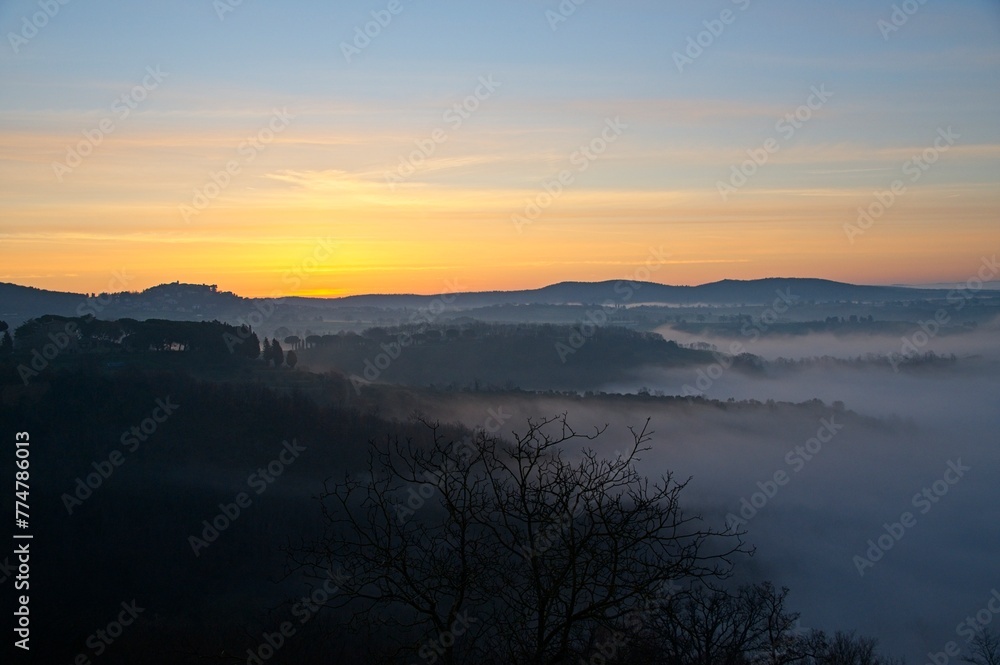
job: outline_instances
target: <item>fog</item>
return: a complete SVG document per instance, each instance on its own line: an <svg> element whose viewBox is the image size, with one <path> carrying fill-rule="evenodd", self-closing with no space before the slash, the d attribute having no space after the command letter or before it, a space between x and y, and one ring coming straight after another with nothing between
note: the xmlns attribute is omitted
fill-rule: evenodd
<svg viewBox="0 0 1000 665"><path fill-rule="evenodd" d="M802 403L817 397L825 404L740 406L648 398L624 400L469 395L424 405L427 411L474 427L482 424L488 409L508 415L503 431L523 429L524 419L566 412L578 430L607 423L608 431L594 446L610 456L630 443L627 427L652 419L653 449L642 455L641 471L654 476L671 469L679 479L693 477L685 493L686 506L721 528L729 514L740 516L742 498L757 503L755 514L745 508L742 525L757 554L740 565L738 575L790 587L790 608L802 612L802 625L826 630L851 629L880 638L885 650L912 663L928 663L928 652L940 653L951 640L964 647L970 631L959 629L968 616L1000 628L1000 618L987 609L993 591L1000 588L1000 503L998 499L1000 408L1000 357L994 325L969 334L935 337L925 350L957 355L958 363L894 370L886 364L770 368L760 376L725 368L704 392L708 398ZM746 350L767 357L805 358L818 355L855 356L893 351L900 338L820 335L761 339ZM642 387L676 396L698 379L697 369L640 371L634 381L606 385L607 392L636 392ZM880 539L890 548L872 550L872 566L865 563L871 542ZM779 471L784 485L771 484ZM885 523L898 535L886 536Z"/></svg>
<svg viewBox="0 0 1000 665"><path fill-rule="evenodd" d="M849 334L834 334L830 333L799 335L756 334L732 337L691 334L664 325L655 331L668 339L683 344L702 342L714 344L720 352L727 352L733 342L741 343L743 351L771 360L779 358L797 359L827 356L848 359L871 353L882 355L913 353L911 348L903 348L907 339L919 353L931 351L938 354L963 356L985 354L997 355L1000 332L1000 319L995 319L968 332L951 332L927 336L917 324L907 335ZM748 332L760 332L751 327Z"/></svg>

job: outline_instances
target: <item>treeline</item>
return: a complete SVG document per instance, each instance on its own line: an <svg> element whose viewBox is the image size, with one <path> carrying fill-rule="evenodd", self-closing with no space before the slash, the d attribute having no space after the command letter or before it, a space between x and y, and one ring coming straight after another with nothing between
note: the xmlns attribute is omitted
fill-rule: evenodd
<svg viewBox="0 0 1000 665"><path fill-rule="evenodd" d="M409 617L392 609L378 621L351 623L356 607L338 609L342 594L364 580L357 563L315 547L315 542L344 543L353 533L317 496L329 496L332 479L347 479L363 490L373 486L370 452L391 442L401 450L443 450L461 463L473 435L460 427L386 421L375 409L351 407L349 380L335 373L321 377L329 395L345 396L321 403L294 391L278 392L257 383L199 381L179 372L60 370L51 372L43 387L25 387L10 366L0 369L0 432L28 431L32 445L32 527L40 546L33 558L32 605L38 662L73 662L82 653L97 662L92 636L116 616L123 601L144 608L139 620L99 654L101 663L254 663L312 663L343 662L381 664L429 662L428 638L441 641L442 631L432 628L426 633L396 626ZM696 584L655 598L653 604L608 609L612 619L574 636L572 650L539 660L454 659L452 663L604 663L608 665L676 665L729 664L875 665L891 662L879 653L874 639L797 630L796 615L784 605L785 593L765 584L714 592ZM448 556L455 542L446 519L441 542L429 548L424 539L393 551L413 564L408 570L432 586L441 574L454 583ZM405 486L387 508L395 517L400 506L416 511L405 522L419 531L441 515L441 494L423 478ZM531 543L532 557L558 563L566 556L566 522L555 518ZM310 556L316 578L303 577L296 559ZM12 456L2 458L0 473L12 477ZM489 566L469 580L491 584ZM592 545L595 556L614 551L597 540ZM431 466L451 478L456 466ZM500 640L516 651L517 634ZM451 645L473 646L453 633ZM332 587L317 596L329 572ZM606 467L595 459L596 473Z"/></svg>
<svg viewBox="0 0 1000 665"><path fill-rule="evenodd" d="M585 321L575 325L533 324L482 324L407 326L371 329L362 334L325 335L316 346L307 346L298 357L304 366L314 369L334 369L367 382L387 382L413 386L431 386L453 389L490 387L503 389L518 388L533 390L592 390L617 379L627 379L638 368L645 366L676 367L709 364L716 360L710 352L685 348L656 334Z"/></svg>
<svg viewBox="0 0 1000 665"><path fill-rule="evenodd" d="M704 321L694 322L682 321L669 324L672 329L691 334L702 334L729 337L742 337L767 335L774 336L804 336L813 334L828 333L837 335L850 334L883 335L903 334L909 332L917 324L899 320L875 320L873 315L828 316L824 320L806 321L786 321L766 320L745 314L718 315L719 322L710 322Z"/></svg>
<svg viewBox="0 0 1000 665"><path fill-rule="evenodd" d="M275 391L253 382L211 382L195 380L184 373L97 369L59 369L48 372L45 380L25 386L11 365L0 366L0 430L13 441L13 431L31 434L31 527L37 546L32 558L31 602L34 662L71 663L81 653L100 663L184 663L231 662L274 628L273 616L286 615L285 602L309 592L298 578L288 578L282 546L311 532L318 517L313 500L328 475L363 468L366 442L395 435L419 442L426 436L422 426L392 422L334 399L321 404L294 391ZM324 662L328 636L337 632L324 612L300 630L300 639L283 652L281 662ZM97 657L93 635L117 616L123 602L134 601L144 610L139 621ZM343 377L322 377L330 395L346 395ZM0 464L2 477L14 478L14 455L4 455ZM218 518L225 510L232 516L241 492L251 501L236 518ZM13 576L0 573L0 590L13 595ZM12 490L0 502L6 514L14 515ZM287 450L293 444L304 449L293 460ZM12 562L0 553L0 569Z"/></svg>
<svg viewBox="0 0 1000 665"><path fill-rule="evenodd" d="M255 332L247 326L234 326L217 321L201 322L150 319L142 321L133 319L101 320L93 316L71 317L45 315L25 322L14 331L14 352L40 351L49 345L72 352L124 351L129 352L154 351L191 351L220 354L235 354L256 359L260 353L260 342Z"/></svg>
<svg viewBox="0 0 1000 665"><path fill-rule="evenodd" d="M289 335L283 338L284 342L299 348L310 348L336 345L365 340L379 341L396 340L401 334L408 335L413 345L441 343L463 339L503 338L558 339L567 336L574 331L585 332L591 324L587 322L579 325L547 323L506 323L477 321L470 319L461 319L441 323L407 324L396 326L374 326L359 333L349 332L322 335L307 333L304 337ZM611 325L604 328L602 334L613 336L625 342L636 341L643 343L662 341L662 337L656 333L644 332L621 326Z"/></svg>
<svg viewBox="0 0 1000 665"><path fill-rule="evenodd" d="M830 367L858 367L881 366L896 368L910 368L917 369L927 367L953 366L958 364L959 360L955 354L941 354L931 351L904 355L896 353L891 355L870 353L849 358L842 358L830 356L817 356L795 359L779 358L765 362L763 366L777 368Z"/></svg>

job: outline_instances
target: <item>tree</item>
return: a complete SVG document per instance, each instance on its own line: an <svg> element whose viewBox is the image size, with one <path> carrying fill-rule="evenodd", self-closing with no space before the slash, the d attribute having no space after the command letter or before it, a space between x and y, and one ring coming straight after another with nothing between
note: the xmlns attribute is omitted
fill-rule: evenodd
<svg viewBox="0 0 1000 665"><path fill-rule="evenodd" d="M963 656L963 661L975 665L1000 665L1000 637L987 630L976 633L970 642L969 646L970 652Z"/></svg>
<svg viewBox="0 0 1000 665"><path fill-rule="evenodd" d="M284 343L288 345L293 350L298 348L301 342L301 338L295 335L289 335L284 338Z"/></svg>
<svg viewBox="0 0 1000 665"><path fill-rule="evenodd" d="M239 341L238 345L231 347L231 353L233 349L238 350L239 354L250 359L255 359L261 356L260 341L256 334L249 325L244 324L240 326L236 335L227 334L231 341L226 343L228 347L232 342Z"/></svg>
<svg viewBox="0 0 1000 665"><path fill-rule="evenodd" d="M760 663L782 665L800 661L805 653L796 629L798 615L785 611L784 604L788 589L777 590L769 582L743 586L732 593L696 585L688 590L670 595L645 617L638 633L633 636L622 659L624 663L702 664L706 665Z"/></svg>
<svg viewBox="0 0 1000 665"><path fill-rule="evenodd" d="M251 332L249 337L243 343L242 348L245 356L250 359L256 359L261 355L260 347L260 343L259 339L255 333Z"/></svg>
<svg viewBox="0 0 1000 665"><path fill-rule="evenodd" d="M673 580L721 578L729 574L731 556L744 550L738 533L716 531L680 509L680 495L686 485L667 474L654 483L638 474L635 464L653 433L632 430L633 443L627 452L605 460L586 445L605 431L577 434L563 416L528 422L525 431L509 442L483 432L458 443L428 422L429 441L371 443L369 467L366 474L326 486L320 497L324 528L321 537L290 550L292 566L319 580L334 561L342 563L352 576L335 607L350 607L354 626L386 625L403 655L431 644L444 665L463 662L552 664L566 663L587 653L601 634L616 630L661 586Z"/></svg>
<svg viewBox="0 0 1000 665"><path fill-rule="evenodd" d="M281 366L285 360L285 355L280 343L275 337L271 343L269 360L273 363L276 368Z"/></svg>
<svg viewBox="0 0 1000 665"><path fill-rule="evenodd" d="M822 631L813 631L807 638L803 639L802 644L805 653L810 655L802 661L803 665L902 665L902 661L889 658L877 652L878 641L874 639L856 636L852 633L837 632L831 639Z"/></svg>
<svg viewBox="0 0 1000 665"><path fill-rule="evenodd" d="M294 350L289 350L286 355L285 361L289 368L294 368L297 362L297 355Z"/></svg>
<svg viewBox="0 0 1000 665"><path fill-rule="evenodd" d="M4 321L0 321L0 330L3 334L2 338L0 338L0 357L10 356L13 352L13 341L9 333L9 325Z"/></svg>

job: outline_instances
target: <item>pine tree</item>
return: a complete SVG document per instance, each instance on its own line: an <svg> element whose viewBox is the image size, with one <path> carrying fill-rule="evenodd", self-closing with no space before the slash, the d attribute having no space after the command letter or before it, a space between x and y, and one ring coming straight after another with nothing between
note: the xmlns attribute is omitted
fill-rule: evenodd
<svg viewBox="0 0 1000 665"><path fill-rule="evenodd" d="M271 359L273 362L275 367L280 367L285 362L285 355L280 343L275 337L271 344Z"/></svg>
<svg viewBox="0 0 1000 665"><path fill-rule="evenodd" d="M250 337L246 341L244 345L246 356L252 359L257 359L260 355L260 343L259 339L255 333L251 333Z"/></svg>

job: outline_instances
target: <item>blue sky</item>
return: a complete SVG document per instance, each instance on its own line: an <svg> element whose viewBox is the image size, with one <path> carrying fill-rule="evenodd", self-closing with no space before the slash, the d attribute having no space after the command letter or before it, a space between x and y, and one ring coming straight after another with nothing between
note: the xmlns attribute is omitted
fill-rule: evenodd
<svg viewBox="0 0 1000 665"><path fill-rule="evenodd" d="M548 12L559 12L557 0L476 2L400 0L401 12L349 63L341 46L390 2L245 1L220 17L213 1L141 2L68 0L15 54L11 39L40 8L38 1L0 0L0 82L2 217L1 236L26 259L0 279L64 286L69 279L102 280L102 271L84 260L76 270L36 269L43 256L91 256L89 243L109 233L143 251L166 240L220 250L226 233L242 239L292 218L301 219L302 234L278 239L308 244L324 211L349 244L353 271L397 260L401 228L420 218L436 233L482 245L503 242L512 257L517 250L509 219L610 118L621 117L630 128L531 231L547 242L599 227L606 240L589 246L571 241L557 261L569 278L601 277L601 270L576 271L574 262L594 264L613 238L624 249L608 259L608 268L640 258L650 243L670 242L701 267L675 276L682 282L815 268L818 277L891 282L960 279L983 246L996 245L1000 151L1000 1L928 1L885 39L877 21L892 19L893 2L838 1L585 2L552 29ZM202 218L199 229L176 227L176 208L277 107L295 114L294 126ZM932 145L938 129L951 126L962 138L866 239L867 249L840 244L824 264L853 211L891 183L908 157ZM492 76L502 84L408 183L404 201L374 188L414 144L442 124L442 112L472 93L480 76ZM55 183L52 168L85 131L109 115L112 101L139 83L150 65L170 74L70 178ZM816 85L834 94L731 201L719 201L716 187L750 151L776 135L776 122L805 102ZM473 277L484 285L535 284L560 274L518 269L498 260L489 273ZM696 59L679 72L674 57L725 11L731 20ZM800 262L763 251L779 235L768 216L797 238L794 250L813 258ZM142 277L151 282L178 272L197 278L181 260ZM332 188L354 199L334 212L324 192ZM260 291L270 268L260 265L246 289ZM439 221L450 214L476 220L470 230ZM737 246L762 248L748 260L734 258ZM919 270L904 267L907 251L924 262ZM360 272L340 288L363 291ZM270 218L263 217L259 195L267 191ZM442 254L426 248L431 264L443 266ZM454 261L445 267L461 273L471 267ZM53 244L48 247L34 235L41 228ZM720 234L733 247L717 252ZM940 264L928 265L936 250L944 253Z"/></svg>

